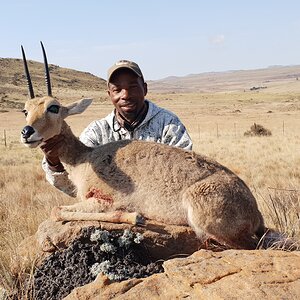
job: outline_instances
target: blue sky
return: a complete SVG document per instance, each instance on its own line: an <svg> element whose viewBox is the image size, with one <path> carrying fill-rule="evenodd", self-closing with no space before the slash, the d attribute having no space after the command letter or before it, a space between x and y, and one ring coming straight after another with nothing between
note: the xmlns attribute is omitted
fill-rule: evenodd
<svg viewBox="0 0 300 300"><path fill-rule="evenodd" d="M49 62L60 66L89 72L106 79L106 70L118 59L128 59L136 61L142 69L146 80L159 79L169 76L181 76L204 72L262 68L274 65L287 65L300 64L300 0L254 0L250 1L218 0L147 0L108 0L104 1L98 0L50 0L46 1L28 0L0 0L1 15L0 20L0 57L21 58L20 44L24 46L28 59L43 61L39 41L43 41L46 48Z"/></svg>

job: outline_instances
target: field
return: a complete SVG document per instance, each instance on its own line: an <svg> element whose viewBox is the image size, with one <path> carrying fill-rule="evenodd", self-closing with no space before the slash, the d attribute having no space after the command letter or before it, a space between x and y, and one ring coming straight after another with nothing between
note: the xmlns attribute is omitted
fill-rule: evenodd
<svg viewBox="0 0 300 300"><path fill-rule="evenodd" d="M239 175L248 185L254 194L265 219L266 225L286 233L300 240L300 226L299 222L300 208L300 94L299 90L289 91L274 88L274 90L245 91L205 93L153 93L146 96L157 104L176 113L187 127L193 141L195 151L215 159ZM64 203L71 204L74 200L58 191L46 182L41 167L42 154L39 149L28 149L19 143L19 134L25 123L23 115L20 110L8 109L0 114L0 277L0 285L10 289L12 285L12 278L9 268L10 261L18 244L26 237L35 233L39 224L48 217L52 207ZM113 109L110 103L106 99L103 91L101 100L95 101L89 109L81 115L71 117L67 120L77 135L93 120L103 117ZM259 124L271 131L272 136L258 136L248 137L243 135L254 123ZM69 98L76 98L72 93ZM80 95L84 93L74 91Z"/></svg>

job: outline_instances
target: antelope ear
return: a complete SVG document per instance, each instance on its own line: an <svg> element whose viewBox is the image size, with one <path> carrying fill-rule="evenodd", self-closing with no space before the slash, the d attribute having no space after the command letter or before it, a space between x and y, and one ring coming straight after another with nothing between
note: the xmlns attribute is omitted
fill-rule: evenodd
<svg viewBox="0 0 300 300"><path fill-rule="evenodd" d="M93 99L87 98L85 98L70 104L68 106L64 107L63 113L63 117L65 118L68 116L76 114L80 114L86 110L88 106L92 103Z"/></svg>

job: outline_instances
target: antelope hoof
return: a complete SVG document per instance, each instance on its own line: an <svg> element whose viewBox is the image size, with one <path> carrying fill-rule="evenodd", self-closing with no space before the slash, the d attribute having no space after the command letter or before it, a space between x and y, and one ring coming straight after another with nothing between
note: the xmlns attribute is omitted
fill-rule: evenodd
<svg viewBox="0 0 300 300"><path fill-rule="evenodd" d="M145 219L141 214L137 214L136 216L135 225L145 225Z"/></svg>

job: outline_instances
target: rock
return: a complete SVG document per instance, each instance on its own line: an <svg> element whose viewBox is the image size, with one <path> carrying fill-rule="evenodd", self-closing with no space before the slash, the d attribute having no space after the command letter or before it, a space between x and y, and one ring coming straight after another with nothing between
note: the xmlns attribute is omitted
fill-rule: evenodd
<svg viewBox="0 0 300 300"><path fill-rule="evenodd" d="M143 234L144 238L144 244L149 252L149 256L154 260L161 259L165 260L175 255L181 254L186 256L191 254L197 250L203 247L203 241L198 240L192 229L186 226L175 226L162 224L154 222L147 222L145 226L135 226L127 224L120 224L91 221L56 222L51 220L45 220L39 227L35 235L29 237L22 242L17 249L11 266L13 274L20 274L25 272L29 273L32 268L33 264L38 265L48 256L55 251L65 249L80 233L82 229L91 226L100 228L108 231L117 230L121 231L128 229Z"/></svg>
<svg viewBox="0 0 300 300"><path fill-rule="evenodd" d="M156 274L144 279L132 279L118 283L110 283L106 276L99 275L95 281L82 287L76 289L63 300L102 299L100 300L113 299L123 300L146 299L229 299L300 299L300 252L287 252L275 250L256 250L252 251L242 250L228 250L221 252L215 252L208 250L201 250L186 258L179 258L168 260L164 264L165 273Z"/></svg>
<svg viewBox="0 0 300 300"><path fill-rule="evenodd" d="M126 229L143 234L145 239L145 244L147 247L151 256L155 259L166 259L175 254L191 254L203 246L203 241L200 241L196 236L193 230L187 226L183 226L167 225L153 221L147 222L145 226L136 226L128 224L121 224L92 221L76 221L64 223L47 220L40 225L37 232L37 237L39 244L44 252L52 252L59 248L59 249L66 248L67 245L78 236L82 229L83 228L91 226L100 228L108 231L117 230L122 231Z"/></svg>
<svg viewBox="0 0 300 300"><path fill-rule="evenodd" d="M99 274L95 280L95 281L85 286L78 288L74 289L71 294L70 294L62 300L74 300L99 299L99 295L101 295L101 300L107 299L111 299L116 298L123 295L128 291L144 281L141 279L133 279L125 281L120 282L110 283L109 279L105 275ZM157 276L152 274L151 279L153 276Z"/></svg>
<svg viewBox="0 0 300 300"><path fill-rule="evenodd" d="M32 289L35 295L35 299L42 300L60 300L68 295L77 287L83 286L93 282L99 273L104 273L111 280L120 282L128 279L149 277L153 274L163 272L162 263L164 261L160 260L154 262L148 259L148 253L143 244L144 240L141 234L126 230L120 232L103 230L93 227L82 228L80 236L70 243L68 247L61 251L57 251L42 262L33 272Z"/></svg>
<svg viewBox="0 0 300 300"><path fill-rule="evenodd" d="M116 224L92 221L68 222L64 223L47 220L40 225L35 235L24 240L17 249L17 253L13 265L15 274L19 275L23 272L30 274L33 265L40 265L46 257L58 250L66 249L81 233L84 228L92 226L103 230L114 231L129 229L134 232L142 233L144 237L144 244L153 260L166 260L163 264L164 273L157 273L146 278L130 279L119 282L111 282L105 275L99 274L94 281L74 289L64 300L97 299L139 299L143 298L156 299L272 299L300 299L300 251L291 252L275 250L257 250L253 251L239 250L225 250L219 245L198 240L191 228L184 226L173 226L152 222L148 222L144 227L125 224ZM198 250L204 247L208 250Z"/></svg>

